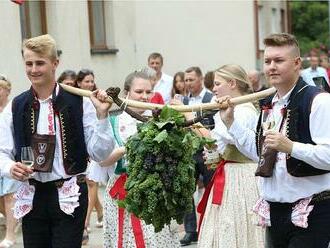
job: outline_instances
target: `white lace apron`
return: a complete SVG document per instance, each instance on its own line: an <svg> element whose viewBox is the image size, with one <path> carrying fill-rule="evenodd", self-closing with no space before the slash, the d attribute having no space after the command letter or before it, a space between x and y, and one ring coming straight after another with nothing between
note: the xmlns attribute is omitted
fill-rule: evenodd
<svg viewBox="0 0 330 248"><path fill-rule="evenodd" d="M79 188L81 188L77 184L77 177L73 177L69 180L65 181L64 182L61 188L57 188L58 192L59 205L61 210L66 214L70 215L74 212L75 208L79 206L79 195L80 197ZM33 200L35 192L35 185L30 185L28 181L24 182L21 185L15 194L14 197L16 200L15 204L13 208L14 214L14 218L19 219L23 217L31 211L33 207Z"/></svg>

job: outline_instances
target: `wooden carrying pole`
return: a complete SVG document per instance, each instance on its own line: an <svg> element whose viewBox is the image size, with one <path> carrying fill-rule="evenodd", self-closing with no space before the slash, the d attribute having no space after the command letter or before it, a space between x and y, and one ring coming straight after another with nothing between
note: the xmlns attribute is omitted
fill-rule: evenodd
<svg viewBox="0 0 330 248"><path fill-rule="evenodd" d="M228 105L226 101L223 103L207 103L192 105L170 105L168 106L180 112L186 112L211 110L215 110L221 108L227 108ZM235 105L256 101L262 99L275 93L276 89L273 87L268 89L258 92L230 99L234 106ZM141 102L127 99L123 98L119 98L124 102L122 105L131 107L151 110L156 109L162 109L165 105L150 103ZM91 91L81 89L69 86L64 84L60 84L65 90L73 94L86 97L90 97ZM109 96L109 102L113 104L113 100Z"/></svg>

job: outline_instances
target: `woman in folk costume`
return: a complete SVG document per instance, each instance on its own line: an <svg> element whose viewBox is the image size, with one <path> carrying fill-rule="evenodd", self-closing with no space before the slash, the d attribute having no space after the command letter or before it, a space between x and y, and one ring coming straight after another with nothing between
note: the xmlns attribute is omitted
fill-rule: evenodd
<svg viewBox="0 0 330 248"><path fill-rule="evenodd" d="M179 246L179 241L176 233L172 232L169 227L165 227L161 232L155 234L153 225L146 225L144 221L139 219L132 214L128 213L125 209L118 207L117 200L124 200L126 193L124 187L125 182L127 177L124 158L125 150L124 144L130 136L137 132L137 125L138 121L125 112L117 116L110 116L110 121L113 128L114 136L117 142L118 146L108 158L100 164L103 166L109 166L117 163L113 173L109 175L109 179L104 199L104 217L103 221L104 229L104 247L116 247L120 248L133 247L140 248L149 247L166 247L171 248ZM149 102L152 91L152 86L148 76L142 72L135 72L128 75L125 81L124 89L128 99L145 102ZM145 111L138 109L133 110L141 115Z"/></svg>
<svg viewBox="0 0 330 248"><path fill-rule="evenodd" d="M0 179L0 211L5 217L5 221L6 233L4 239L0 243L0 248L4 248L11 247L15 244L16 240L15 229L18 223L16 219L14 218L12 209L15 203L14 194L19 187L21 183L16 180L2 176ZM11 82L4 76L0 75L0 114L9 102L9 97L11 90Z"/></svg>
<svg viewBox="0 0 330 248"><path fill-rule="evenodd" d="M210 137L216 140L217 150L221 156L221 160L217 168L212 180L206 189L197 209L200 214L199 235L198 247L204 248L208 247L231 248L236 248L263 247L264 243L262 229L256 226L252 218L252 208L258 197L257 181L254 175L257 165L253 162L236 148L234 139L229 134L218 113L214 117L215 123L215 127L211 132L204 129L196 130L196 133L200 133L204 136ZM252 92L251 87L244 69L237 65L224 65L215 71L215 78L213 91L219 102L224 96L238 97ZM235 117L240 120L240 124L253 130L258 118L258 112L252 103L246 103L237 106L234 113Z"/></svg>

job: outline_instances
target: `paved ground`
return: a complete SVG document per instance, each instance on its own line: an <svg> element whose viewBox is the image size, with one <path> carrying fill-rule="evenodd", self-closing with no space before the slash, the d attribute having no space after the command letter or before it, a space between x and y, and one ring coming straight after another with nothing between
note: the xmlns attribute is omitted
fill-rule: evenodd
<svg viewBox="0 0 330 248"><path fill-rule="evenodd" d="M88 245L84 246L81 247L83 248L102 248L103 246L103 229L101 228L97 228L95 227L96 219L96 212L92 212L91 227L91 232L89 235L89 241ZM21 230L22 229L18 228L17 233L17 240L16 244L11 248L21 248L23 247L22 234ZM5 228L2 224L0 219L0 235L1 241L4 237L5 232ZM180 227L178 229L180 238L184 235L182 226L178 226ZM104 191L104 188L101 188L100 192L100 199L102 199L102 195ZM195 244L189 246L185 246L185 247L190 248L195 248L198 246Z"/></svg>

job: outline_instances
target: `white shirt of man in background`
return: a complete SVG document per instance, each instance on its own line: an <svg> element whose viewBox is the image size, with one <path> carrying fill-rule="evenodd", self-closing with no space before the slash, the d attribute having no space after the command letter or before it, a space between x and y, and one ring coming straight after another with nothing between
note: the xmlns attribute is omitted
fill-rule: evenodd
<svg viewBox="0 0 330 248"><path fill-rule="evenodd" d="M314 82L313 78L320 77L324 77L328 84L329 84L329 79L326 70L322 67L319 66L319 58L316 56L312 56L310 59L310 67L305 69L301 72L301 76L302 76L305 82L311 85L315 86L315 82Z"/></svg>
<svg viewBox="0 0 330 248"><path fill-rule="evenodd" d="M170 103L171 98L171 94L173 82L173 77L170 76L162 72L163 60L163 58L161 54L157 53L153 53L149 56L148 61L148 66L155 70L156 71L157 81L154 87L154 92L159 92L162 96L165 103L166 104Z"/></svg>

